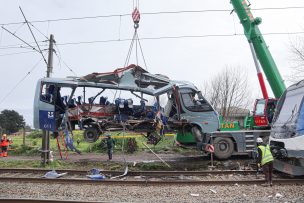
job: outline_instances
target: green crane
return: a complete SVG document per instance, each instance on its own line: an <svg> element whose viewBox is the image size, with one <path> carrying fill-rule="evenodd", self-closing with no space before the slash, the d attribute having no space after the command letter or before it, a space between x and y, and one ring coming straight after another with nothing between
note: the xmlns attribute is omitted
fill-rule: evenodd
<svg viewBox="0 0 304 203"><path fill-rule="evenodd" d="M256 55L261 65L270 85L273 92L275 98L279 98L283 93L286 88L283 80L279 72L272 56L268 48L258 27L258 26L262 21L260 17L254 18L250 10L247 0L231 0L231 3L240 20L240 22L243 26L245 35L247 38L251 47L254 51L253 55ZM257 61L255 61L257 66L258 66ZM262 92L263 90L262 86L261 84ZM264 99L265 97L264 93L263 91ZM259 70L258 73L259 76Z"/></svg>

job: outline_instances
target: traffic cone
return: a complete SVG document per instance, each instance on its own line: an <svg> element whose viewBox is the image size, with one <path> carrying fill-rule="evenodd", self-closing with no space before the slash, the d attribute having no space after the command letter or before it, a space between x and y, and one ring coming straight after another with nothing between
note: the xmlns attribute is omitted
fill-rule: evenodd
<svg viewBox="0 0 304 203"><path fill-rule="evenodd" d="M7 157L7 152L3 152L3 157Z"/></svg>

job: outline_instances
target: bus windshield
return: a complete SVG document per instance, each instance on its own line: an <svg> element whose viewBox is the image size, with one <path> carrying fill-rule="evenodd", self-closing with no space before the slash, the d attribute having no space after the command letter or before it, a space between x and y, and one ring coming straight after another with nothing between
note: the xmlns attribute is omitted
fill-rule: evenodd
<svg viewBox="0 0 304 203"><path fill-rule="evenodd" d="M201 93L202 92L194 92L193 90L189 89L184 89L186 90L181 90L181 95L183 103L186 109L190 111L197 112L202 112L211 111L213 110L211 106L204 98Z"/></svg>

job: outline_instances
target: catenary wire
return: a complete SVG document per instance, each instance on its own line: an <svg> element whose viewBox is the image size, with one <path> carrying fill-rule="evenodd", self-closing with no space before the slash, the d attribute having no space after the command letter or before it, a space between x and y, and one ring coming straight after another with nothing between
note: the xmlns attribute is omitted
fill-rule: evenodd
<svg viewBox="0 0 304 203"><path fill-rule="evenodd" d="M122 14L112 14L106 15L88 16L78 17L62 18L54 19L38 20L28 21L31 23L36 23L55 22L62 21L79 20L92 19L101 18L105 18L118 17L123 16L121 17L127 16L131 16L131 14L129 13L126 13ZM194 13L218 12L231 12L232 9L206 9L204 10L190 10L170 11L148 12L144 12L140 14L144 15L152 15L171 14ZM291 6L289 7L276 7L258 8L250 9L254 11L273 10L280 10L299 9L304 9L304 6ZM10 23L0 23L0 25L4 26L5 25L12 25L21 24L25 22L12 22Z"/></svg>
<svg viewBox="0 0 304 203"><path fill-rule="evenodd" d="M31 26L37 30L40 34L46 38L46 40L49 40L49 38L41 31L35 26L31 23L30 24Z"/></svg>
<svg viewBox="0 0 304 203"><path fill-rule="evenodd" d="M75 76L77 76L77 75L71 67L66 64L66 63L62 58L61 52L60 51L57 45L56 44L55 42L56 50L58 51L58 55L55 51L55 54L58 58L60 63L61 61L71 73L72 72Z"/></svg>
<svg viewBox="0 0 304 203"><path fill-rule="evenodd" d="M43 58L39 58L41 59L36 63L35 64L26 74L22 79L21 77L21 80L17 82L15 86L4 96L2 98L0 101L0 104L2 104L5 99L7 99L14 91L28 76L32 73L32 70L33 72L35 68L38 67L39 63L43 60Z"/></svg>
<svg viewBox="0 0 304 203"><path fill-rule="evenodd" d="M6 56L17 55L23 54L37 52L35 51L25 51L21 52L16 52L4 54L0 54L0 57Z"/></svg>
<svg viewBox="0 0 304 203"><path fill-rule="evenodd" d="M142 40L154 40L173 39L193 38L200 38L219 37L228 37L243 36L245 35L240 33L236 33L234 34L218 34L198 35L189 35L173 36L169 36L149 37L144 37L140 39ZM126 39L114 39L104 40L84 41L72 42L60 43L56 45L58 46L74 45L89 44L102 43L119 42L130 41L133 39L129 38L124 38ZM270 35L299 35L304 34L304 31L300 31L298 32L273 32L265 33L261 34L261 36ZM0 47L0 49L10 49L23 48L27 48L26 46L20 47L23 44L17 44L16 46L14 45L9 45L2 47ZM41 46L45 46L47 45L41 44L39 45ZM45 41L41 41L39 42L43 42Z"/></svg>
<svg viewBox="0 0 304 203"><path fill-rule="evenodd" d="M227 37L244 36L244 34L242 34L236 33L238 34L219 34L199 35L190 35L174 36L170 36L150 37L142 37L141 40L154 40L169 39L173 39L192 38L199 38L218 37ZM60 43L62 44L56 44L59 46L72 45L87 44L102 43L115 42L126 41L130 41L133 39L129 38L124 38L126 39L119 39L103 40L87 41ZM303 32L279 32L265 33L261 35L291 35L304 34L304 30Z"/></svg>

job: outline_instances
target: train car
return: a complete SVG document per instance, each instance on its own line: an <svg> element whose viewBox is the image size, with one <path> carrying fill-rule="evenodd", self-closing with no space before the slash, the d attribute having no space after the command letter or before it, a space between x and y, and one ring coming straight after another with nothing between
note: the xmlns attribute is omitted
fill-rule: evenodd
<svg viewBox="0 0 304 203"><path fill-rule="evenodd" d="M274 157L275 157L274 166L276 170L281 171L285 173L297 176L304 175L304 106L303 102L304 98L304 80L303 80L286 89L286 90L280 99L278 103L273 122L271 130L270 139L270 144Z"/></svg>

